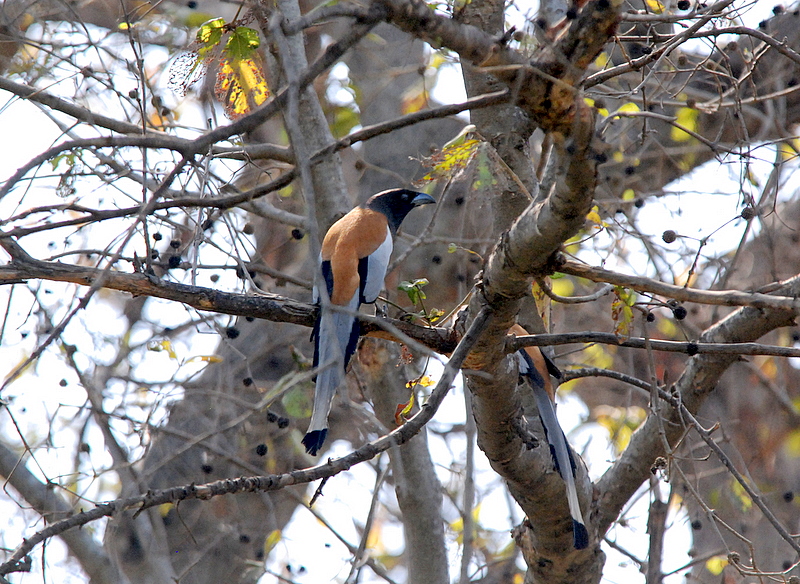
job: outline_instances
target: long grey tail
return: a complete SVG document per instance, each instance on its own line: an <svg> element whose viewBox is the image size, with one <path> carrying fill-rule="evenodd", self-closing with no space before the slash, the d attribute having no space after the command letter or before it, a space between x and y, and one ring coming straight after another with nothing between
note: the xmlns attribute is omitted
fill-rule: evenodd
<svg viewBox="0 0 800 584"><path fill-rule="evenodd" d="M320 368L317 376L312 414L308 430L302 441L308 453L315 456L324 443L327 433L329 412L337 389L344 379L346 364L354 348L353 337L357 341L359 329L356 318L348 313L330 310L321 310L320 319L315 331L315 347L314 366Z"/></svg>
<svg viewBox="0 0 800 584"><path fill-rule="evenodd" d="M575 465L573 457L565 436L558 421L554 406L544 388L544 382L529 356L523 349L519 351L528 371L520 370L530 379L540 416L557 470L565 483L568 504L573 523L573 544L576 549L585 549L589 544L588 534L581 511L575 481Z"/></svg>

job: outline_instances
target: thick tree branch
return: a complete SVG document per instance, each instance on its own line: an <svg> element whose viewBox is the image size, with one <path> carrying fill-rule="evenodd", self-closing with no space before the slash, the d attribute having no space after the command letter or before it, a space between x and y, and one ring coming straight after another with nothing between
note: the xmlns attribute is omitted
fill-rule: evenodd
<svg viewBox="0 0 800 584"><path fill-rule="evenodd" d="M0 245L13 259L7 266L0 266L0 284L16 283L32 279L39 279L72 283L84 286L92 286L98 283L100 287L126 292L136 296L148 296L176 301L203 311L249 317L313 327L316 317L316 306L273 294L252 295L221 291L203 287L171 282L139 273L126 273L38 260L30 256L12 238L0 237ZM441 353L449 353L455 346L457 339L455 332L448 328L423 327L403 320L370 318L364 315L361 322L363 333L396 340L393 330Z"/></svg>
<svg viewBox="0 0 800 584"><path fill-rule="evenodd" d="M464 59L475 65L491 68L490 72L514 90L517 102L543 129L569 134L580 110L577 92L575 85L615 31L621 5L619 0L596 0L587 3L567 31L551 46L545 47L531 60L507 46L501 38L492 36L471 25L460 24L452 19L434 13L425 3L412 0L374 0L386 10L388 20L400 29L437 47L443 46L455 51Z"/></svg>

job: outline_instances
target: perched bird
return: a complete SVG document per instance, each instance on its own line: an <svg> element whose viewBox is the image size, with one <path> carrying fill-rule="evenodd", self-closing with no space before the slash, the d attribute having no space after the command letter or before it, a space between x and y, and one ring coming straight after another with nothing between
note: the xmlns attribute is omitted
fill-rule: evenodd
<svg viewBox="0 0 800 584"><path fill-rule="evenodd" d="M393 249L393 238L405 217L415 207L436 202L427 194L405 189L392 189L373 195L362 205L350 211L330 228L323 241L320 257L320 265L331 306L344 307L344 311L320 309L312 336L315 342L314 367L320 367L316 380L316 388L310 425L302 442L309 454L316 455L326 438L328 424L327 420L334 395L344 378L346 368L356 349L360 330L355 314L361 303L374 303L383 287L389 259ZM320 303L319 290L314 286L314 302Z"/></svg>
<svg viewBox="0 0 800 584"><path fill-rule="evenodd" d="M573 544L576 550L588 547L589 540L578 498L575 480L575 461L565 436L558 422L554 406L555 395L550 378L550 374L559 379L562 375L555 365L536 347L526 347L517 352L520 378L528 378L533 390L540 417L555 466L565 483L568 504L573 523ZM509 331L519 336L529 334L519 325L514 325Z"/></svg>

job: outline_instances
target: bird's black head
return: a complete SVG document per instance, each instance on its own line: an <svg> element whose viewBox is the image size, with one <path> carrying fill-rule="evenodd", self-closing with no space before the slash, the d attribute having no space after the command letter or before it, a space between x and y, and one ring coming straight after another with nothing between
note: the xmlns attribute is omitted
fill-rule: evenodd
<svg viewBox="0 0 800 584"><path fill-rule="evenodd" d="M364 205L367 208L383 213L387 218L392 233L395 233L406 216L414 207L422 205L435 203L435 200L429 195L419 192L406 189L393 189L378 193L369 198Z"/></svg>

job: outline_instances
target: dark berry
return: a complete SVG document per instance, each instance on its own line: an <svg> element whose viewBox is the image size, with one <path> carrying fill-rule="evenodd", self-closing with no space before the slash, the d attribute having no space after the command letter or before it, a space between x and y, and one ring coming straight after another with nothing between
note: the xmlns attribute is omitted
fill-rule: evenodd
<svg viewBox="0 0 800 584"><path fill-rule="evenodd" d="M248 387L254 384L252 377L247 377L242 380L243 385L247 386Z"/></svg>
<svg viewBox="0 0 800 584"><path fill-rule="evenodd" d="M170 247L174 249L178 249L181 245L181 241L176 239L174 239L170 241Z"/></svg>
<svg viewBox="0 0 800 584"><path fill-rule="evenodd" d="M244 234L248 235L252 235L255 231L254 227L252 223L249 222L244 225L242 230Z"/></svg>
<svg viewBox="0 0 800 584"><path fill-rule="evenodd" d="M239 542L243 544L245 544L250 543L251 539L248 535L242 533L239 537Z"/></svg>
<svg viewBox="0 0 800 584"><path fill-rule="evenodd" d="M681 320L685 319L687 315L687 311L685 307L681 306L678 306L673 309L673 314L676 320Z"/></svg>
<svg viewBox="0 0 800 584"><path fill-rule="evenodd" d="M283 429L289 426L290 422L289 418L283 417L279 417L277 421L278 427L282 429Z"/></svg>
<svg viewBox="0 0 800 584"><path fill-rule="evenodd" d="M197 1L195 0L189 0L187 3L187 7L191 9L196 9L198 5Z"/></svg>
<svg viewBox="0 0 800 584"><path fill-rule="evenodd" d="M626 166L624 170L624 173L629 176L634 174L635 172L635 168L636 167L628 165L630 166Z"/></svg>
<svg viewBox="0 0 800 584"><path fill-rule="evenodd" d="M689 0L680 0L677 4L677 6L678 10L685 11L690 9L691 5L691 4Z"/></svg>
<svg viewBox="0 0 800 584"><path fill-rule="evenodd" d="M233 339L237 338L240 334L240 330L235 327L227 327L225 330L225 334L229 339Z"/></svg>
<svg viewBox="0 0 800 584"><path fill-rule="evenodd" d="M181 256L179 255L173 255L169 257L168 261L168 265L169 269L175 269L179 267L180 267L181 261Z"/></svg>
<svg viewBox="0 0 800 584"><path fill-rule="evenodd" d="M693 356L697 354L699 352L699 348L697 344L695 343L690 342L687 346L687 353L689 356Z"/></svg>
<svg viewBox="0 0 800 584"><path fill-rule="evenodd" d="M649 322L654 322L655 320L655 315L651 312L648 311L646 315L646 321Z"/></svg>
<svg viewBox="0 0 800 584"><path fill-rule="evenodd" d="M756 209L750 206L746 206L748 207L743 208L741 212L741 217L748 221L754 218L757 214Z"/></svg>
<svg viewBox="0 0 800 584"><path fill-rule="evenodd" d="M217 274L212 274L210 277L210 279L212 283L216 283L219 279L219 275Z"/></svg>
<svg viewBox="0 0 800 584"><path fill-rule="evenodd" d="M65 387L69 384L68 383L66 379L61 379L59 382L59 386L61 387Z"/></svg>
<svg viewBox="0 0 800 584"><path fill-rule="evenodd" d="M213 472L213 467L209 464L202 464L201 467L202 472L206 474L209 474Z"/></svg>
<svg viewBox="0 0 800 584"><path fill-rule="evenodd" d="M441 256L438 255L434 255L431 259L432 263L436 265L440 265L442 261L442 260Z"/></svg>
<svg viewBox="0 0 800 584"><path fill-rule="evenodd" d="M644 200L640 198L636 198L634 202L634 206L637 208L642 208L644 205Z"/></svg>
<svg viewBox="0 0 800 584"><path fill-rule="evenodd" d="M698 530L702 529L702 524L700 520L695 520L691 522L691 526L693 530Z"/></svg>
<svg viewBox="0 0 800 584"><path fill-rule="evenodd" d="M159 241L163 239L163 235L157 232L153 234L152 237L155 241Z"/></svg>
<svg viewBox="0 0 800 584"><path fill-rule="evenodd" d="M244 319L248 322L254 322L255 318L251 316L248 316Z"/></svg>
<svg viewBox="0 0 800 584"><path fill-rule="evenodd" d="M153 260L157 260L158 259L160 254L159 253L157 250L151 250L150 258Z"/></svg>
<svg viewBox="0 0 800 584"><path fill-rule="evenodd" d="M673 243L677 238L677 233L673 230L665 230L662 234L662 240L666 243Z"/></svg>
<svg viewBox="0 0 800 584"><path fill-rule="evenodd" d="M268 411L267 414L267 421L270 423L274 423L278 421L278 415L270 411Z"/></svg>
<svg viewBox="0 0 800 584"><path fill-rule="evenodd" d="M297 228L293 229L292 228L291 234L292 238L296 240L301 240L304 236L304 235L303 231Z"/></svg>
<svg viewBox="0 0 800 584"><path fill-rule="evenodd" d="M788 491L784 493L783 493L782 497L785 502L792 502L794 498L794 495L792 491Z"/></svg>
<svg viewBox="0 0 800 584"><path fill-rule="evenodd" d="M257 445L256 450L255 450L257 455L259 456L263 456L267 454L268 450L268 449L267 445L262 443L262 444Z"/></svg>

